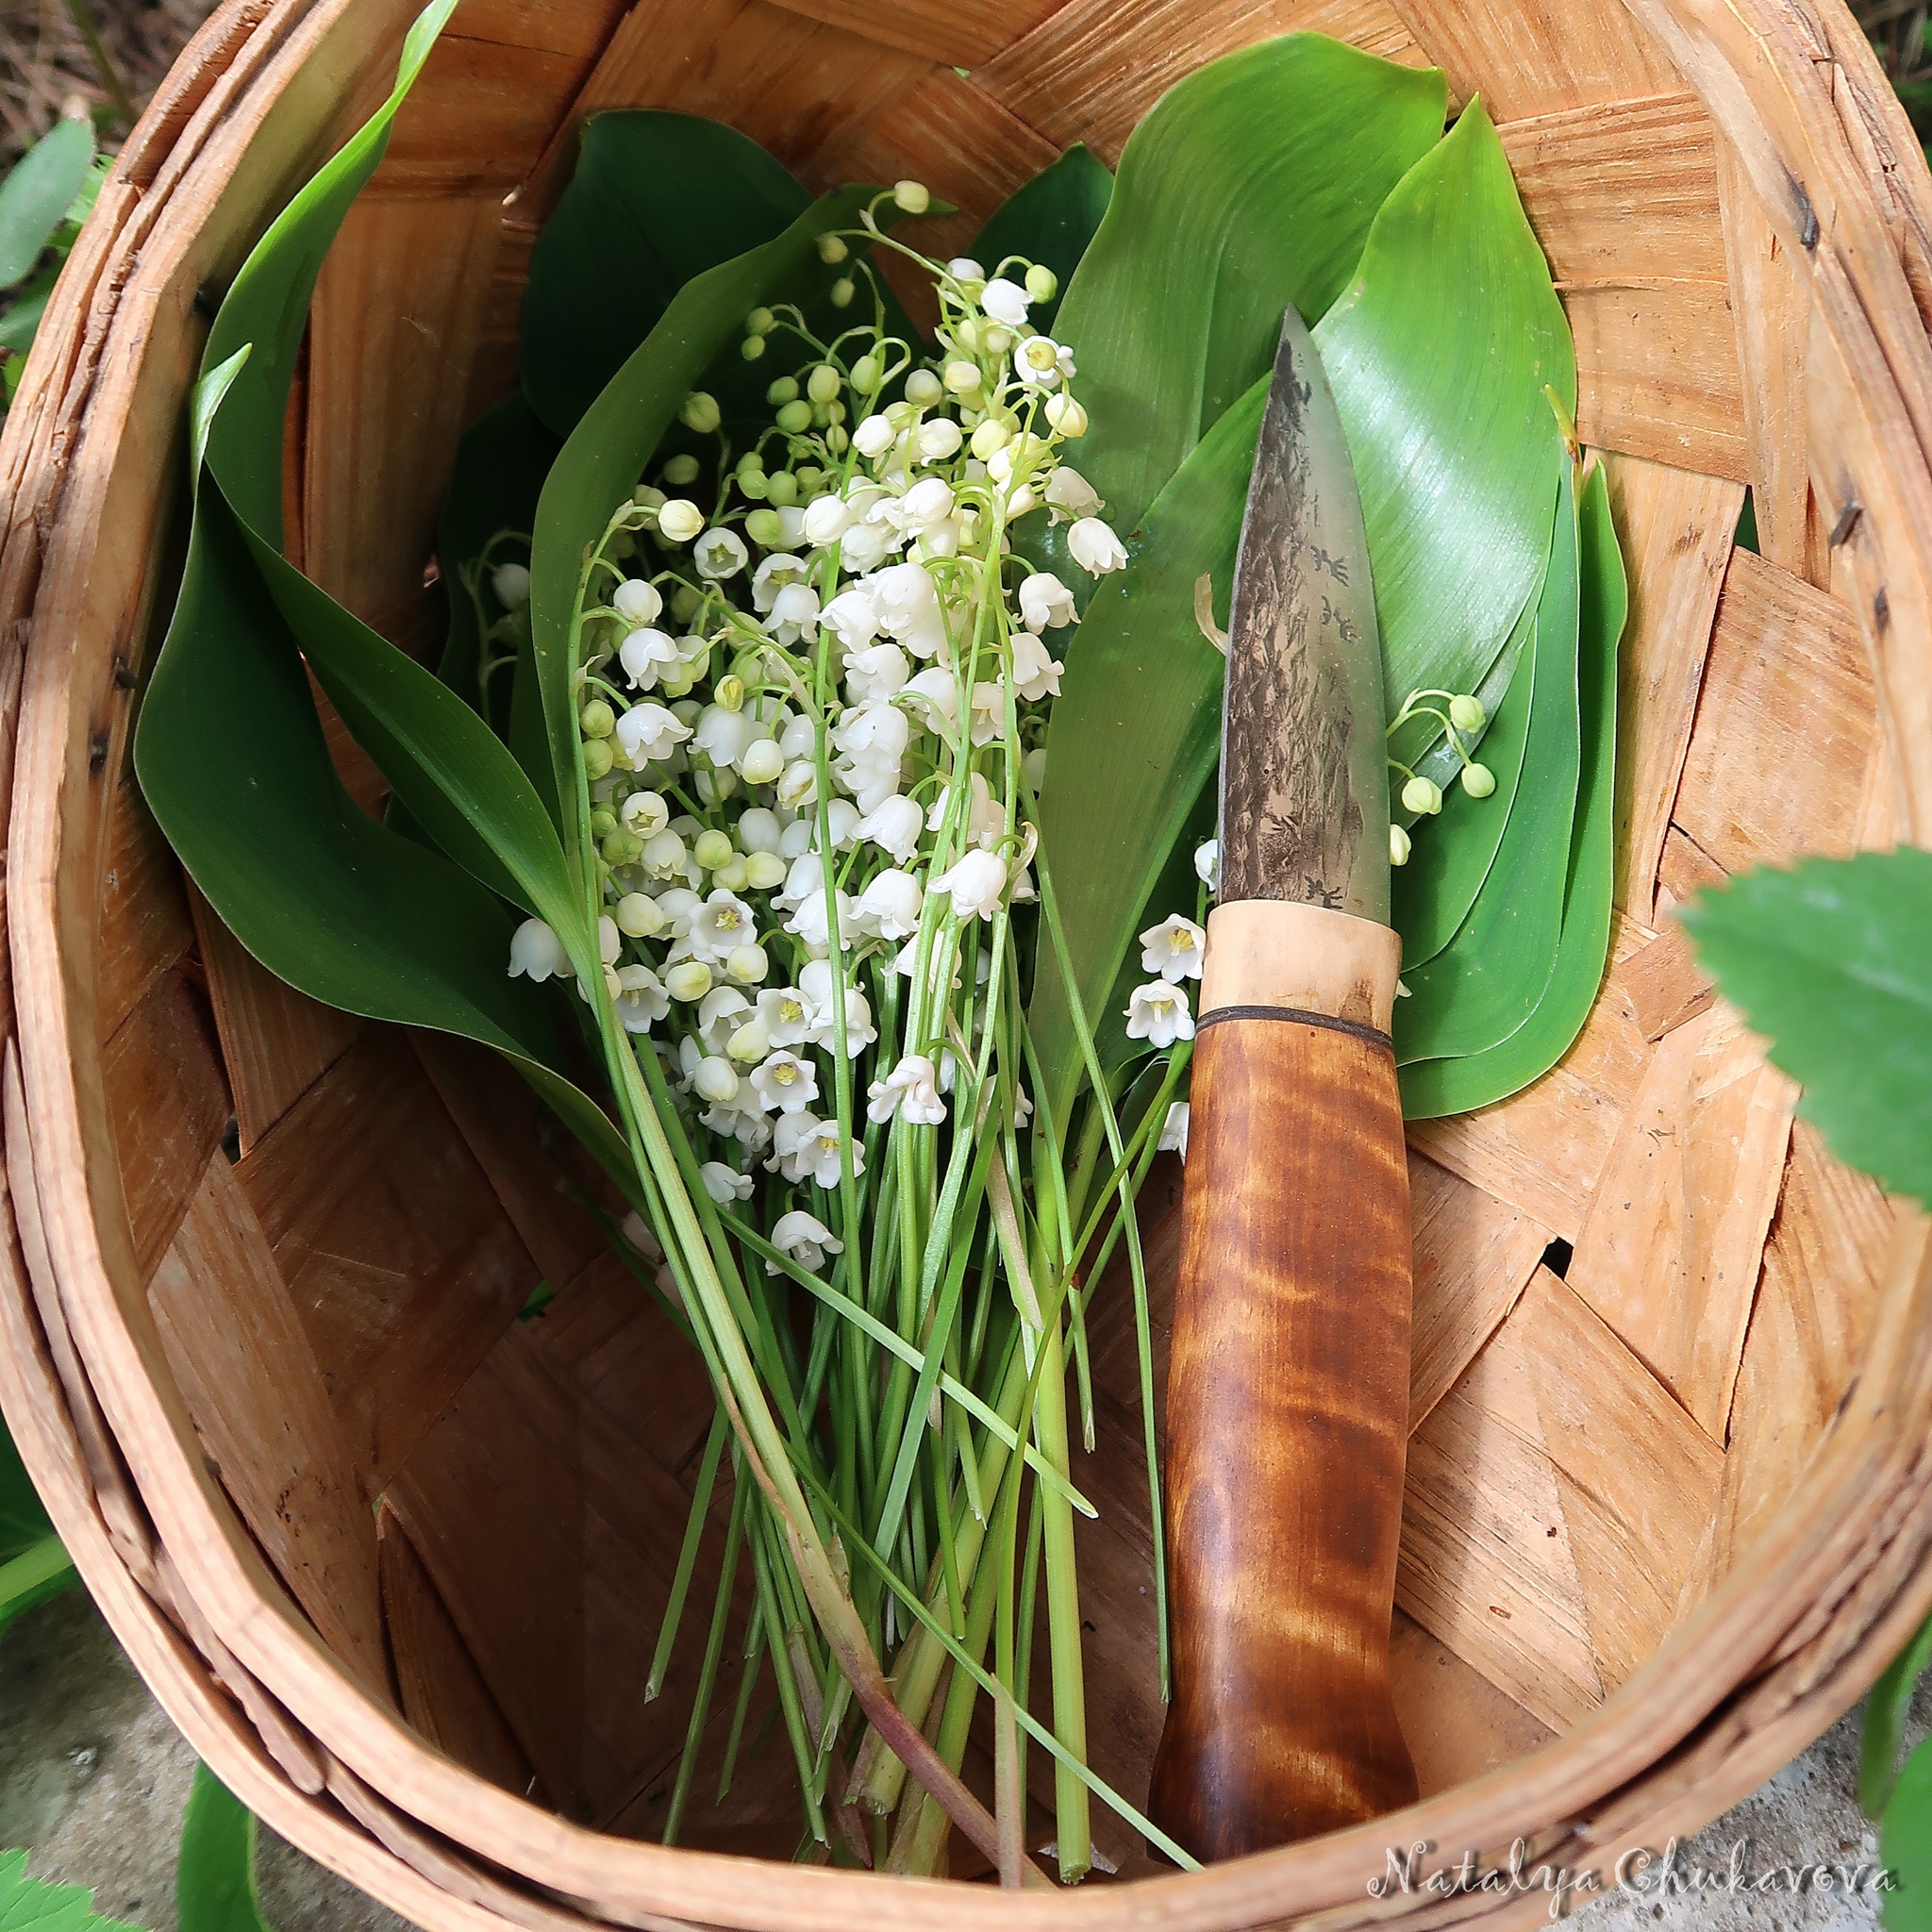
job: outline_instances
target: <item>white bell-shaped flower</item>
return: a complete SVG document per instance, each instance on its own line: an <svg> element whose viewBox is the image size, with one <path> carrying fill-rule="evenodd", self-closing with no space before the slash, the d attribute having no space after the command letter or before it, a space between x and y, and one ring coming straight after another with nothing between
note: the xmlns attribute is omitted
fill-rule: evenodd
<svg viewBox="0 0 1932 1932"><path fill-rule="evenodd" d="M714 986L703 994L699 1002L696 1019L697 1036L706 1054L715 1056L726 1055L730 1038L754 1011L743 993L731 987Z"/></svg>
<svg viewBox="0 0 1932 1932"><path fill-rule="evenodd" d="M765 989L758 996L758 1017L773 1048L791 1047L806 1043L814 1015L813 1003L799 988Z"/></svg>
<svg viewBox="0 0 1932 1932"><path fill-rule="evenodd" d="M1175 1151L1186 1160L1191 1117L1190 1102L1181 1101L1171 1104L1164 1118L1158 1143L1158 1151Z"/></svg>
<svg viewBox="0 0 1932 1932"><path fill-rule="evenodd" d="M976 848L968 851L947 871L930 881L928 891L950 895L954 915L962 920L976 916L991 919L1001 905L1008 882L1008 869L1004 860L992 853Z"/></svg>
<svg viewBox="0 0 1932 1932"><path fill-rule="evenodd" d="M924 817L917 802L896 792L882 800L861 819L855 830L858 837L872 841L902 866L912 858L917 849Z"/></svg>
<svg viewBox="0 0 1932 1932"><path fill-rule="evenodd" d="M701 908L692 915L689 936L692 956L713 964L722 964L731 952L751 941L755 934L755 918L752 908L726 889L714 890Z"/></svg>
<svg viewBox="0 0 1932 1932"><path fill-rule="evenodd" d="M875 570L894 546L894 533L886 525L863 523L847 531L841 541L841 556L843 567L850 572L860 574Z"/></svg>
<svg viewBox="0 0 1932 1932"><path fill-rule="evenodd" d="M567 952L554 930L542 920L533 918L521 924L512 936L508 976L525 976L540 983L552 977L568 978L575 975Z"/></svg>
<svg viewBox="0 0 1932 1932"><path fill-rule="evenodd" d="M819 614L820 622L831 630L848 653L858 652L870 645L878 634L879 623L871 596L864 588L855 585L849 587L826 604Z"/></svg>
<svg viewBox="0 0 1932 1932"><path fill-rule="evenodd" d="M1024 288L1001 276L986 282L979 301L986 313L999 323L1015 329L1023 327L1027 320L1029 298Z"/></svg>
<svg viewBox="0 0 1932 1932"><path fill-rule="evenodd" d="M802 526L806 542L815 547L825 547L839 541L858 518L853 503L842 498L835 491L820 495L805 508Z"/></svg>
<svg viewBox="0 0 1932 1932"><path fill-rule="evenodd" d="M634 707L618 717L614 733L633 770L641 771L649 762L664 760L691 736L691 730L670 710L657 704L645 703Z"/></svg>
<svg viewBox="0 0 1932 1932"><path fill-rule="evenodd" d="M618 586L611 598L611 606L621 619L633 627L654 625L663 610L663 599L656 586L644 579L628 579Z"/></svg>
<svg viewBox="0 0 1932 1932"><path fill-rule="evenodd" d="M619 992L613 1003L619 1023L628 1032L646 1035L654 1024L666 1017L670 1008L670 998L654 972L642 964L618 967Z"/></svg>
<svg viewBox="0 0 1932 1932"><path fill-rule="evenodd" d="M766 628L781 643L791 644L816 631L820 613L817 592L804 582L785 585L776 594Z"/></svg>
<svg viewBox="0 0 1932 1932"><path fill-rule="evenodd" d="M868 1091L868 1117L875 1123L885 1123L898 1113L912 1125L939 1125L946 1119L946 1107L938 1091L935 1063L924 1055L904 1055L886 1078L872 1083Z"/></svg>
<svg viewBox="0 0 1932 1932"><path fill-rule="evenodd" d="M1010 640L1014 683L1019 694L1029 701L1038 701L1059 692L1059 678L1065 665L1053 659L1042 640L1030 631L1014 632Z"/></svg>
<svg viewBox="0 0 1932 1932"><path fill-rule="evenodd" d="M815 1273L823 1267L827 1255L842 1253L843 1245L822 1222L805 1210L793 1209L780 1217L773 1229L772 1245L809 1273ZM776 1274L782 1272L774 1262L765 1263L768 1274Z"/></svg>
<svg viewBox="0 0 1932 1932"><path fill-rule="evenodd" d="M795 1113L805 1110L819 1094L815 1067L788 1049L774 1050L748 1077L762 1108L769 1113Z"/></svg>
<svg viewBox="0 0 1932 1932"><path fill-rule="evenodd" d="M1003 735L1005 726L1006 695L1003 684L981 681L974 686L971 694L972 715L970 736L974 746L985 746Z"/></svg>
<svg viewBox="0 0 1932 1932"><path fill-rule="evenodd" d="M1063 380L1072 378L1076 373L1071 350L1044 336L1035 334L1017 344L1012 353L1013 373L1023 386L1042 391L1056 390Z"/></svg>
<svg viewBox="0 0 1932 1932"><path fill-rule="evenodd" d="M948 460L958 453L962 443L962 433L958 423L949 417L938 417L921 425L914 439L919 459L927 463Z"/></svg>
<svg viewBox="0 0 1932 1932"><path fill-rule="evenodd" d="M701 1183L709 1198L719 1206L728 1206L750 1198L755 1187L754 1177L719 1161L708 1161L702 1164L699 1171Z"/></svg>
<svg viewBox="0 0 1932 1932"><path fill-rule="evenodd" d="M1174 914L1139 935L1142 950L1142 972L1157 974L1171 983L1202 976L1206 932L1198 924L1179 914Z"/></svg>
<svg viewBox="0 0 1932 1932"><path fill-rule="evenodd" d="M696 1093L707 1102L716 1104L729 1104L738 1097L740 1083L738 1073L724 1057L707 1056L699 1061L693 1074L691 1084Z"/></svg>
<svg viewBox="0 0 1932 1932"><path fill-rule="evenodd" d="M934 667L919 673L907 681L898 695L902 701L908 701L924 724L932 725L936 721L949 730L957 728L958 718L958 680L951 671Z"/></svg>
<svg viewBox="0 0 1932 1932"><path fill-rule="evenodd" d="M1155 1048L1164 1050L1179 1040L1193 1038L1195 1027L1185 989L1160 978L1142 985L1133 991L1126 1012L1126 1037L1147 1040Z"/></svg>
<svg viewBox="0 0 1932 1932"><path fill-rule="evenodd" d="M703 708L691 737L691 749L710 759L715 766L734 765L755 740L761 735L757 720L743 709L734 710L713 704Z"/></svg>
<svg viewBox="0 0 1932 1932"><path fill-rule="evenodd" d="M901 941L917 930L924 893L917 878L903 870L886 869L875 875L863 890L858 902L857 918L862 929L887 941Z"/></svg>
<svg viewBox="0 0 1932 1932"><path fill-rule="evenodd" d="M874 413L863 418L851 434L853 444L860 456L870 460L876 459L891 447L895 440L895 431L885 414Z"/></svg>
<svg viewBox="0 0 1932 1932"><path fill-rule="evenodd" d="M1071 466L1062 463L1056 467L1045 487L1044 497L1053 523L1096 515L1103 508L1103 501L1084 476Z"/></svg>
<svg viewBox="0 0 1932 1932"><path fill-rule="evenodd" d="M872 699L891 699L906 687L911 674L907 656L897 643L888 640L849 651L845 662L845 688L849 703L858 706Z"/></svg>
<svg viewBox="0 0 1932 1932"><path fill-rule="evenodd" d="M759 564L751 580L754 609L761 614L770 613L780 591L790 584L805 581L808 575L808 565L804 559L782 552L766 557Z"/></svg>
<svg viewBox="0 0 1932 1932"><path fill-rule="evenodd" d="M1074 618L1075 610L1072 593L1053 573L1035 573L1024 578L1019 588L1018 598L1025 628L1037 634L1049 627L1063 627Z"/></svg>
<svg viewBox="0 0 1932 1932"><path fill-rule="evenodd" d="M1068 551L1082 567L1096 575L1107 575L1124 566L1127 556L1121 541L1110 525L1098 517L1087 516L1074 523L1067 534Z"/></svg>
<svg viewBox="0 0 1932 1932"><path fill-rule="evenodd" d="M529 602L531 585L530 572L525 566L515 562L508 562L495 567L491 576L491 588L497 601L506 611L516 611Z"/></svg>

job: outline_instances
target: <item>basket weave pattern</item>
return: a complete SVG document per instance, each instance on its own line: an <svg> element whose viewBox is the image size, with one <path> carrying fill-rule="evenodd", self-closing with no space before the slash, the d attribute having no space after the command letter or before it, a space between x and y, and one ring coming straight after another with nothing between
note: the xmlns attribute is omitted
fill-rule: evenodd
<svg viewBox="0 0 1932 1932"><path fill-rule="evenodd" d="M1368 1899L1390 1843L1531 1852L1574 1868L1706 1822L1797 1751L1856 1698L1932 1603L1932 1267L1925 1220L1833 1162L1670 922L1673 906L1721 875L1795 855L1932 840L1932 180L1856 25L1831 0L463 0L324 272L291 414L285 491L291 557L333 594L408 648L426 647L441 620L424 572L458 432L514 383L516 318L532 243L589 110L662 105L733 122L813 185L915 175L960 209L925 235L941 256L1069 142L1108 160L1161 90L1206 59L1270 34L1311 27L1447 74L1453 101L1489 103L1576 335L1582 438L1603 459L1633 586L1620 700L1618 885L1612 970L1585 1033L1558 1069L1509 1103L1411 1130L1417 1302L1396 1677L1424 1801L1397 1820L1191 1875L1159 1874L1115 1820L1095 1824L1144 1924L1179 1928L1544 1912L1546 1899ZM468 1050L344 1019L271 980L195 902L132 787L128 730L180 542L183 406L213 302L276 206L386 92L411 0L229 0L192 46L123 156L58 290L0 451L0 783L8 808L0 1406L94 1595L190 1741L271 1825L426 1927L1002 1925L1117 1924L1131 1901L1108 1884L1043 1897L721 1857L793 1846L789 1757L767 1751L714 1813L715 1723L685 1851L652 1843L696 1670L690 1630L658 1705L641 1697L710 1406L702 1379L554 1181L552 1139L512 1077ZM1074 1474L1103 1508L1081 1548L1096 1769L1138 1798L1158 1728L1130 1316L1104 1283L1091 1319L1100 1447ZM374 808L382 781L338 732L352 793ZM1763 555L1733 548L1748 485ZM541 1322L516 1319L539 1279L559 1291ZM1171 1282L1173 1219L1150 1241Z"/></svg>

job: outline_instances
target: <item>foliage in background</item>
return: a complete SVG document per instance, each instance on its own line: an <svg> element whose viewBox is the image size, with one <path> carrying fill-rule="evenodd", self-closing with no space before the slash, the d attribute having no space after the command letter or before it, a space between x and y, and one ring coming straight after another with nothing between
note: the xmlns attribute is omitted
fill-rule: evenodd
<svg viewBox="0 0 1932 1932"><path fill-rule="evenodd" d="M0 1851L0 1932L135 1932L135 1928L93 1913L92 1891L84 1888L48 1883L30 1877L26 1871L27 1854L25 1850Z"/></svg>
<svg viewBox="0 0 1932 1932"><path fill-rule="evenodd" d="M8 1432L0 1424L0 1633L25 1611L62 1591L78 1581L74 1567L36 1492Z"/></svg>
<svg viewBox="0 0 1932 1932"><path fill-rule="evenodd" d="M1923 144L1932 138L1932 8L1925 0L1853 0L1852 11L1865 30Z"/></svg>
<svg viewBox="0 0 1932 1932"><path fill-rule="evenodd" d="M0 415L13 400L24 364L56 279L104 179L109 158L97 154L94 129L88 118L69 116L61 119L0 182Z"/></svg>

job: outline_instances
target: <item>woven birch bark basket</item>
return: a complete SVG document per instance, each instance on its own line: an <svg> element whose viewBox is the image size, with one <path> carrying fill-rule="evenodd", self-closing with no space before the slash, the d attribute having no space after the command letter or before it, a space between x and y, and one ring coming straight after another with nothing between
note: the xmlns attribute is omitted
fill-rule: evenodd
<svg viewBox="0 0 1932 1932"><path fill-rule="evenodd" d="M1265 35L1313 27L1448 75L1453 101L1488 101L1574 325L1583 440L1601 454L1633 585L1621 680L1618 911L1611 969L1586 1031L1557 1070L1505 1105L1411 1129L1417 1306L1396 1652L1398 1700L1424 1797L1399 1817L1190 1875L1165 1870L1108 1813L1095 1829L1118 1874L1070 1891L997 1895L956 1839L952 1882L786 1864L798 1832L783 1749L751 1758L724 1808L693 1805L687 1850L655 1842L696 1669L684 1654L657 1703L641 1692L711 1404L700 1374L558 1190L535 1105L485 1058L319 1008L268 977L193 900L132 783L129 732L186 525L185 401L215 299L276 208L386 91L413 0L230 0L195 41L125 149L60 283L0 450L0 671L8 825L0 1407L94 1596L191 1743L277 1832L435 1932L582 1926L1218 1928L1543 1914L1547 1896L1368 1894L1391 1844L1593 1869L1707 1822L1844 1710L1932 1606L1932 1266L1927 1222L1831 1160L1781 1076L1700 976L1671 911L1702 884L1766 861L1932 838L1932 179L1861 36L1831 0L999 0L962 8L909 0L463 0L324 272L289 427L288 525L301 567L403 646L425 646L441 620L425 567L458 432L513 384L518 301L534 238L592 109L662 104L731 121L816 186L916 175L961 209L939 255L1069 142L1113 159L1144 108L1192 66ZM1159 1727L1129 1309L1103 1284L1092 1319L1102 1443L1074 1473L1103 1511L1083 1532L1095 1768L1138 1800ZM381 784L343 737L351 790L374 805ZM1762 554L1733 545L1748 489ZM518 1320L540 1279L558 1291L541 1321ZM1173 1214L1149 1238L1172 1281Z"/></svg>

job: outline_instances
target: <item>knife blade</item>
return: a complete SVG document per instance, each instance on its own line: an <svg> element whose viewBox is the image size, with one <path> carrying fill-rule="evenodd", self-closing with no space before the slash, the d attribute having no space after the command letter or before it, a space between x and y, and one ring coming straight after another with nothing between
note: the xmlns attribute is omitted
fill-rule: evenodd
<svg viewBox="0 0 1932 1932"><path fill-rule="evenodd" d="M1401 949L1389 919L1388 808L1379 643L1362 520L1348 448L1315 344L1292 309L1285 318L1238 552L1224 708L1220 898L1209 918L1191 1082L1191 1113L1168 1387L1166 1481L1174 1694L1154 1765L1149 1815L1203 1859L1224 1858L1365 1821L1415 1800L1416 1777L1390 1697L1389 1646L1406 1455L1411 1284L1407 1163L1390 1028Z"/></svg>
<svg viewBox="0 0 1932 1932"><path fill-rule="evenodd" d="M1389 817L1381 655L1362 515L1340 416L1315 344L1297 312L1285 315L1247 499L1235 577L1224 695L1220 815L1221 896L1232 900L1275 899L1309 903L1387 924L1390 905Z"/></svg>

